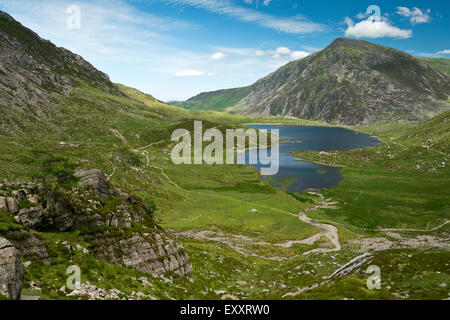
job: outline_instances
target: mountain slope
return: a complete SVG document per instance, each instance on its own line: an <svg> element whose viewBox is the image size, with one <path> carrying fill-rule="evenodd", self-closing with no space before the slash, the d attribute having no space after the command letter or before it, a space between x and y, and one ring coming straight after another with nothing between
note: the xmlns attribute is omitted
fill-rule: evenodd
<svg viewBox="0 0 450 320"><path fill-rule="evenodd" d="M226 109L235 105L248 94L252 90L252 86L237 88L227 89L210 92L201 93L185 101L181 102L168 102L170 104L192 110L205 110L222 111L226 111Z"/></svg>
<svg viewBox="0 0 450 320"><path fill-rule="evenodd" d="M450 75L450 59L438 58L418 58L431 66L436 68L440 70L448 75Z"/></svg>
<svg viewBox="0 0 450 320"><path fill-rule="evenodd" d="M0 11L0 110L5 121L0 129L11 133L17 130L19 125L11 119L20 117L26 121L36 119L40 121L45 121L55 115L55 107L59 98L69 96L71 92L80 88L81 83L90 87L99 89L104 92L120 96L124 96L117 87L111 83L107 75L99 71L81 57L63 48L59 48L50 42L42 39L34 32L24 27L7 14Z"/></svg>
<svg viewBox="0 0 450 320"><path fill-rule="evenodd" d="M375 123L391 120L418 120L430 117L448 108L447 98L450 93L450 77L443 72L401 51L363 41L343 38L336 40L328 47L303 59L291 62L252 85L249 92L238 102L231 106L227 105L228 110L235 110L247 115L262 116L291 116L313 120L320 120L340 124L352 124ZM214 101L222 101L227 97L219 92L213 93L204 93L188 100L192 103L198 102L202 106L214 106ZM233 92L226 92L227 95L236 95L237 89ZM436 60L428 63L436 65Z"/></svg>

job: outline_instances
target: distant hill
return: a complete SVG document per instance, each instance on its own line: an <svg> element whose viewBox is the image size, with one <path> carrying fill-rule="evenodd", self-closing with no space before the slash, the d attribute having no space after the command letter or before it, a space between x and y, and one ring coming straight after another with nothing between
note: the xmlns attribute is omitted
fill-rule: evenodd
<svg viewBox="0 0 450 320"><path fill-rule="evenodd" d="M422 120L437 114L449 108L448 99L450 92L450 76L434 66L444 69L448 62L442 59L419 59L398 50L359 40L341 38L335 40L330 46L303 59L291 62L248 87L200 94L179 105L183 107L233 111L247 115L262 116L292 116L305 119L326 121L331 123L348 125L374 123L399 120Z"/></svg>
<svg viewBox="0 0 450 320"><path fill-rule="evenodd" d="M184 102L178 101L169 102L169 104L181 107L192 110L206 110L221 111L225 111L229 108L234 106L250 92L253 86L247 86L249 87L244 87L232 89L218 90L218 91L202 93L191 98Z"/></svg>
<svg viewBox="0 0 450 320"><path fill-rule="evenodd" d="M450 75L450 59L438 58L418 58L421 60L434 67L439 69L449 75Z"/></svg>
<svg viewBox="0 0 450 320"><path fill-rule="evenodd" d="M425 122L419 124L414 128L407 133L403 138L414 143L421 145L428 145L445 153L450 152L450 111L447 111Z"/></svg>

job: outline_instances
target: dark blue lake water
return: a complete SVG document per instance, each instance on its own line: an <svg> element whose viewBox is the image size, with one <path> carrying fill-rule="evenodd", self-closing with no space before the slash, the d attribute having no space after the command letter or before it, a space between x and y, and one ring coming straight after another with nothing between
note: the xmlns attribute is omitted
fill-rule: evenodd
<svg viewBox="0 0 450 320"><path fill-rule="evenodd" d="M339 184L343 179L339 168L325 166L305 161L299 161L291 155L290 151L323 151L338 150L338 151L369 147L380 143L378 139L367 134L357 132L341 128L298 126L258 125L249 125L257 129L279 129L280 142L287 141L290 143L280 143L279 147L280 161L280 165L278 175L264 177L264 179L270 179L271 184L277 186L282 186L290 192L299 192L314 191L322 189L329 189ZM238 157L238 162L242 163L244 154ZM257 164L252 166L259 170L261 165ZM248 160L248 152L245 155Z"/></svg>

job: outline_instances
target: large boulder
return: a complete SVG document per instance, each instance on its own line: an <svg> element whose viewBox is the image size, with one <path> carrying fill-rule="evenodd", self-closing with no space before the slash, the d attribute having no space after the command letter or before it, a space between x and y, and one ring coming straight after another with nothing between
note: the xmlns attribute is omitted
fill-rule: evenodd
<svg viewBox="0 0 450 320"><path fill-rule="evenodd" d="M104 234L102 236L96 235L91 238L86 238L86 240L95 243L93 254L96 258L119 265L123 265L154 276L163 276L168 272L172 272L182 277L186 277L191 280L192 267L188 255L180 243L176 243L165 235L154 232L150 233L134 233L129 237L119 238L115 236Z"/></svg>
<svg viewBox="0 0 450 320"><path fill-rule="evenodd" d="M105 174L101 170L95 169L83 169L75 172L74 176L80 178L79 185L84 188L92 189L94 191L95 195L103 199L109 199L110 195L110 192L107 180Z"/></svg>
<svg viewBox="0 0 450 320"><path fill-rule="evenodd" d="M13 300L18 300L22 289L22 285L24 274L24 267L20 259L18 252L10 242L4 238L0 238L0 295L1 295Z"/></svg>

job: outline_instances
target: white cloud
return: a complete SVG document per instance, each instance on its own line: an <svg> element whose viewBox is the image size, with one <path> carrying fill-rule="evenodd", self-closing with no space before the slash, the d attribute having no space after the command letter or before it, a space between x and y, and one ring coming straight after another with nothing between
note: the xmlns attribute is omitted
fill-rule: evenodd
<svg viewBox="0 0 450 320"><path fill-rule="evenodd" d="M366 13L361 12L357 14L356 17L356 18L361 20L366 18L369 14L365 12Z"/></svg>
<svg viewBox="0 0 450 320"><path fill-rule="evenodd" d="M310 54L310 53L303 51L294 51L290 54L290 58L293 60L296 60L304 58Z"/></svg>
<svg viewBox="0 0 450 320"><path fill-rule="evenodd" d="M440 54L450 55L450 50L444 50L437 52L438 56Z"/></svg>
<svg viewBox="0 0 450 320"><path fill-rule="evenodd" d="M220 52L216 52L218 53L214 53L210 58L210 59L215 60L220 60L225 58L226 57L224 53Z"/></svg>
<svg viewBox="0 0 450 320"><path fill-rule="evenodd" d="M380 21L376 21L364 20L359 22L355 24L352 19L347 17L345 21L348 27L344 34L348 37L363 38L381 38L386 37L402 39L406 39L412 37L412 30L407 30L401 29L392 25L386 18L382 18Z"/></svg>
<svg viewBox="0 0 450 320"><path fill-rule="evenodd" d="M257 50L255 53L256 56L261 56L265 55L265 52L261 50Z"/></svg>
<svg viewBox="0 0 450 320"><path fill-rule="evenodd" d="M254 3L258 6L259 4L259 0L244 0L244 3L249 4L250 4L250 5ZM264 7L265 6L271 5L270 4L272 0L264 0L263 3Z"/></svg>
<svg viewBox="0 0 450 320"><path fill-rule="evenodd" d="M431 20L430 14L432 10L428 9L424 11L416 7L414 7L411 9L404 7L399 6L396 13L404 17L408 17L412 25L416 24L425 23L432 21Z"/></svg>
<svg viewBox="0 0 450 320"><path fill-rule="evenodd" d="M254 23L260 26L291 34L306 34L325 30L325 26L308 20L305 16L299 15L293 17L283 18L260 12L256 10L240 6L234 5L229 1L225 0L158 0L165 3L185 6L199 8L221 15L226 15L234 18L240 21L245 22Z"/></svg>
<svg viewBox="0 0 450 320"><path fill-rule="evenodd" d="M279 47L276 49L276 53L282 55L287 55L291 53L291 50L289 48L285 47Z"/></svg>
<svg viewBox="0 0 450 320"><path fill-rule="evenodd" d="M202 76L206 75L211 76L215 75L215 73L207 73L197 70L193 69L191 70L184 70L176 72L175 75L177 77L187 77Z"/></svg>

